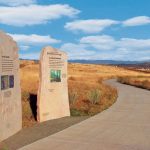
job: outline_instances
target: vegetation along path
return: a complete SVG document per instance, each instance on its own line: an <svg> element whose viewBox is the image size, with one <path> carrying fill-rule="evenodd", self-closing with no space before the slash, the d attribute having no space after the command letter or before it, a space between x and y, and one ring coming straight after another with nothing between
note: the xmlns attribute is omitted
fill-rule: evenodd
<svg viewBox="0 0 150 150"><path fill-rule="evenodd" d="M117 101L112 107L97 115L77 124L57 133L22 148L19 150L51 150L49 149L60 150L101 150L150 150L150 92L147 90L141 89L127 85L125 85L118 83L114 80L110 80L105 83L107 83L116 86L119 92L119 96Z"/></svg>

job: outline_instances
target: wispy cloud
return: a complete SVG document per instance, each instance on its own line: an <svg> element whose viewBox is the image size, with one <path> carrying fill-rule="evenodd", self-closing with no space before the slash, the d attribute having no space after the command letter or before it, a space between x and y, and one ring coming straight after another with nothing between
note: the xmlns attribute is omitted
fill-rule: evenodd
<svg viewBox="0 0 150 150"><path fill-rule="evenodd" d="M138 17L134 17L127 20L123 21L123 25L126 26L138 26L143 25L150 24L150 17L144 16L136 16Z"/></svg>
<svg viewBox="0 0 150 150"><path fill-rule="evenodd" d="M63 4L56 4L54 5L35 5L23 6L11 7L7 7L1 6L0 9L0 23L3 24L15 26L24 26L28 25L28 26L32 25L43 24L47 23L49 21L63 17L63 16L72 17L76 16L80 11L66 4L62 5Z"/></svg>
<svg viewBox="0 0 150 150"><path fill-rule="evenodd" d="M143 60L145 59L150 60L150 39L140 39L126 38L122 38L118 40L117 41L114 37L107 35L98 35L94 36L86 36L80 39L79 43L67 43L62 45L61 48L62 49L68 53L70 57L70 59L100 59L105 60L103 59L120 60Z"/></svg>
<svg viewBox="0 0 150 150"><path fill-rule="evenodd" d="M19 57L23 59L32 59L39 60L40 54L40 52L29 52L31 53L27 53L19 54Z"/></svg>
<svg viewBox="0 0 150 150"><path fill-rule="evenodd" d="M35 4L36 2L36 0L0 0L0 4L9 6L13 6L26 5Z"/></svg>
<svg viewBox="0 0 150 150"><path fill-rule="evenodd" d="M120 21L109 19L97 19L81 20L77 20L70 22L66 23L64 27L65 27L65 29L75 32L81 31L85 33L97 33L101 32L107 28L107 27L111 27L111 26L120 24L120 25L122 24L124 26L138 26L148 24L150 24L150 17L146 16L138 16L136 17L130 18L124 21Z"/></svg>
<svg viewBox="0 0 150 150"><path fill-rule="evenodd" d="M105 50L109 50L113 48L114 48L115 44L116 44L114 38L108 35L99 35L97 36L87 36L80 39L80 43L84 44L88 44L86 45L93 47L97 49Z"/></svg>
<svg viewBox="0 0 150 150"><path fill-rule="evenodd" d="M64 44L59 48L62 50L66 51L69 57L69 59L89 59L90 56L96 54L94 51L88 50L87 46L83 44L66 43Z"/></svg>
<svg viewBox="0 0 150 150"><path fill-rule="evenodd" d="M31 47L26 45L21 45L20 48L21 50L25 51L29 49Z"/></svg>
<svg viewBox="0 0 150 150"><path fill-rule="evenodd" d="M140 39L126 38L122 38L119 40L114 39L112 36L106 35L98 35L94 36L87 36L83 37L80 39L80 43L84 44L88 44L87 45L95 48L99 50L108 50L116 48L127 48L125 49L129 48L133 50L145 49L150 48L150 39Z"/></svg>
<svg viewBox="0 0 150 150"><path fill-rule="evenodd" d="M119 46L134 49L132 50L137 50L142 49L140 50L145 49L150 49L150 39L140 39L126 38L121 38L121 40L116 42L118 43L118 47Z"/></svg>
<svg viewBox="0 0 150 150"><path fill-rule="evenodd" d="M118 24L119 22L114 20L108 19L91 19L89 20L78 20L71 22L66 23L65 27L67 30L76 31L82 31L86 33L97 33L102 31L106 28L113 25Z"/></svg>
<svg viewBox="0 0 150 150"><path fill-rule="evenodd" d="M36 45L51 44L59 43L62 41L53 38L49 35L44 36L35 34L28 35L22 34L10 34L8 35L12 36L15 41L22 45L22 44L25 45L29 46L30 45Z"/></svg>

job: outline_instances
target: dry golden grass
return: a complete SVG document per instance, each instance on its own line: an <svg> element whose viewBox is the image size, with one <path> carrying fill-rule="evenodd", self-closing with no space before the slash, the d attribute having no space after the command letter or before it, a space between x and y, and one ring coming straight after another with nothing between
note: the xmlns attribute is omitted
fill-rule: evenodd
<svg viewBox="0 0 150 150"><path fill-rule="evenodd" d="M77 77L81 78L79 77L84 77L84 75L88 76L90 79L90 77L92 78L94 74L95 78L97 78L98 77L103 79L112 78L120 76L122 77L123 76L145 76L150 77L150 74L148 74L141 72L129 70L122 68L113 66L103 65L87 64L69 64L69 76Z"/></svg>
<svg viewBox="0 0 150 150"><path fill-rule="evenodd" d="M86 78L81 80L78 79L80 78L74 78L73 81L70 77L68 82L69 84L69 92L70 94L73 90L77 94L77 98L75 102L72 106L71 104L71 110L75 111L74 110L82 112L81 114L88 115L93 115L97 113L102 111L102 110L106 109L110 106L116 101L117 95L117 91L116 89L102 83L100 79L90 80L87 81ZM99 102L96 104L92 104L89 99L88 93L94 91L92 90L96 90L100 91L100 95ZM75 115L73 111L72 115Z"/></svg>
<svg viewBox="0 0 150 150"><path fill-rule="evenodd" d="M73 64L69 64L68 67L68 81L69 93L70 95L73 90L76 94L75 98L76 98L74 103L70 105L72 115L93 115L103 110L108 108L110 106L115 102L117 97L117 90L107 85L105 85L101 82L105 79L106 79L129 76L144 76L149 77L149 75L140 72L132 71L117 67L103 65ZM30 96L32 94L36 95L37 93L39 78L39 65L37 62L31 61L21 61L20 69L21 81L22 96L23 110L23 126L25 127L30 126L36 123L32 114L29 101L31 101ZM90 93L93 89L101 91L100 92L100 98L99 103L95 104L90 103L88 96L89 91Z"/></svg>
<svg viewBox="0 0 150 150"><path fill-rule="evenodd" d="M150 77L148 76L137 76L131 77L133 76L128 76L126 77L120 77L119 76L118 81L124 84L127 84L138 87L150 90Z"/></svg>
<svg viewBox="0 0 150 150"><path fill-rule="evenodd" d="M76 81L79 81L86 80L86 82L93 82L97 81L97 79L101 80L119 77L124 77L129 76L136 77L140 76L148 78L149 76L150 78L150 74L142 73L143 72L133 71L127 70L123 68L110 66L103 65L81 64L69 64L68 67L68 77L75 78ZM36 94L37 92L39 77L39 65L33 61L21 61L21 67L20 71L21 79L21 84L22 90L30 92Z"/></svg>
<svg viewBox="0 0 150 150"><path fill-rule="evenodd" d="M27 65L23 67L22 66L20 70L21 80L21 87L22 91L29 92L33 94L37 94L38 85L39 81L39 65L37 64L29 64Z"/></svg>

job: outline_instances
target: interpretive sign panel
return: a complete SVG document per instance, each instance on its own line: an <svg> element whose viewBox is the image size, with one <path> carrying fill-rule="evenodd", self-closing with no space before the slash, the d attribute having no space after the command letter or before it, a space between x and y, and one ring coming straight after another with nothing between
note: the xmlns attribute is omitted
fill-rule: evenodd
<svg viewBox="0 0 150 150"><path fill-rule="evenodd" d="M37 104L38 111L38 115L37 117L39 122L45 121L47 120L54 119L66 116L70 116L69 102L68 97L67 75L67 57L66 53L63 52L55 49L51 47L47 47L42 50L42 51L40 59L40 81L38 93L38 106Z"/></svg>
<svg viewBox="0 0 150 150"><path fill-rule="evenodd" d="M18 48L16 43L12 38L1 31L0 32L0 141L4 140L5 139L19 131L22 127L22 114L21 95L20 83L19 72L19 67L18 52Z"/></svg>

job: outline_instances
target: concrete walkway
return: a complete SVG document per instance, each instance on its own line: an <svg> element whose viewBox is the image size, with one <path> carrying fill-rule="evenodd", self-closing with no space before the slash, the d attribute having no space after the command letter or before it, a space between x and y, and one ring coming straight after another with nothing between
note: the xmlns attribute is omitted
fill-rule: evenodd
<svg viewBox="0 0 150 150"><path fill-rule="evenodd" d="M150 150L150 92L146 90L137 88L131 86L125 85L115 82L115 80L110 80L106 82L117 87L119 92L119 96L117 101L112 107L105 111L80 123L66 129L53 135L38 141L22 148L19 150ZM41 131L36 131L39 132Z"/></svg>

